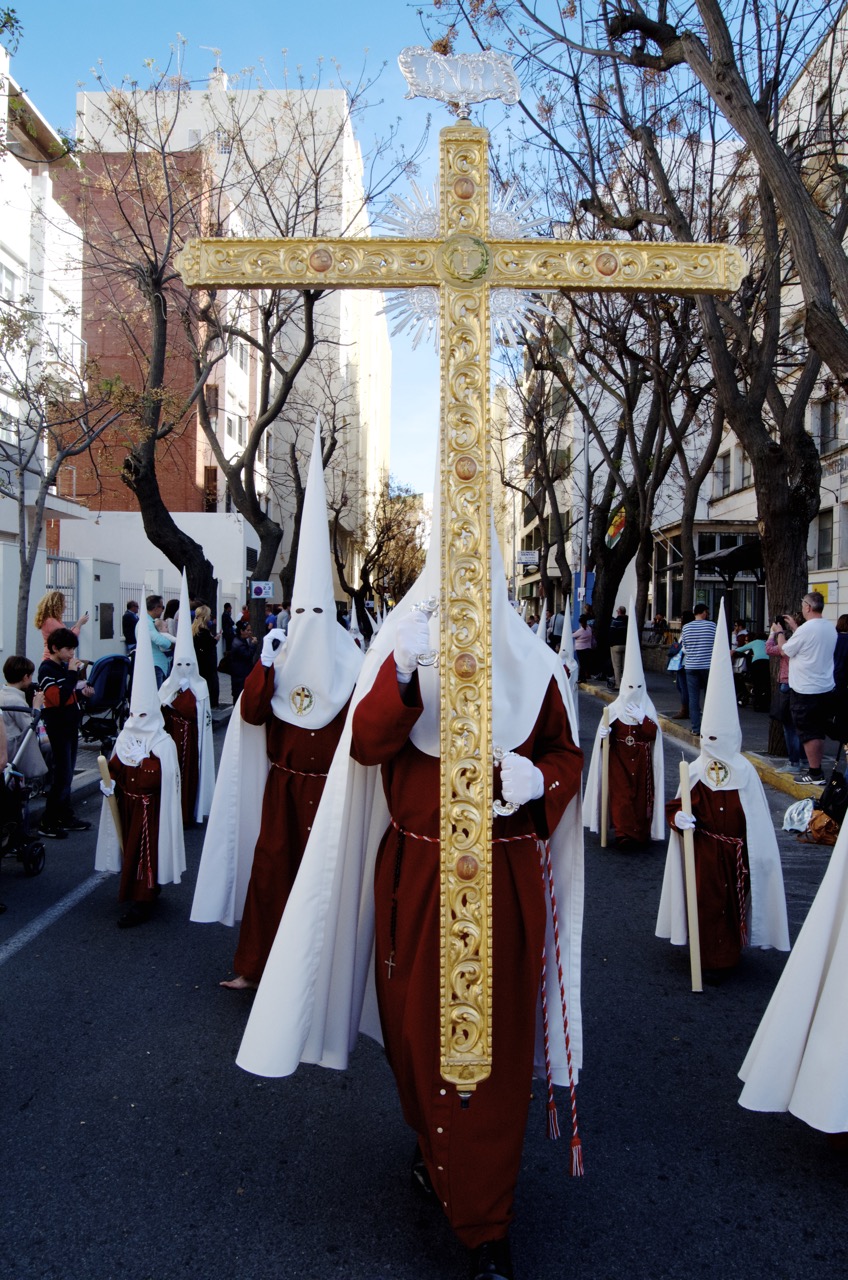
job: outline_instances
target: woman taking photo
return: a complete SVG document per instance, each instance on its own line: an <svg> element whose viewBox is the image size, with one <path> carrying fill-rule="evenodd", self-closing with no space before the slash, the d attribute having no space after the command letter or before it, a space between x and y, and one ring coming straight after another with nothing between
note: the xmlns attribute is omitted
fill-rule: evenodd
<svg viewBox="0 0 848 1280"><path fill-rule="evenodd" d="M56 630L66 626L63 617L65 605L65 598L63 592L56 590L52 590L43 596L36 607L34 622L34 626L41 631L44 643L43 661L48 660L50 656L47 646L48 636ZM89 615L86 611L69 629L79 638L81 628L89 621Z"/></svg>

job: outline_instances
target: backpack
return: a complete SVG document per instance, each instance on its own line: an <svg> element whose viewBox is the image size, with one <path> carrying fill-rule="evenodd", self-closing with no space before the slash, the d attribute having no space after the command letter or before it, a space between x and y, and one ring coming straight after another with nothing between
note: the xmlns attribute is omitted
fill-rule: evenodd
<svg viewBox="0 0 848 1280"><path fill-rule="evenodd" d="M823 790L817 806L825 814L840 826L848 809L848 783L843 773L835 767L830 778Z"/></svg>

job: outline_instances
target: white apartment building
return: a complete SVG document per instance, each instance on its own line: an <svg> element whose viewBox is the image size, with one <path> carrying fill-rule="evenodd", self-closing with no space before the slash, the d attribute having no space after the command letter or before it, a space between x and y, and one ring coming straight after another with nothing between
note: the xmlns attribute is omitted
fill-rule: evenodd
<svg viewBox="0 0 848 1280"><path fill-rule="evenodd" d="M66 151L62 139L23 92L11 74L9 54L0 45L0 298L5 309L25 306L33 318L34 347L26 353L5 351L0 369L0 659L14 652L15 626L20 570L18 547L20 534L15 455L31 410L15 390L18 379L34 383L44 365L61 378L63 368L80 372L85 358L80 333L82 274L78 228L54 197L52 173ZM31 585L31 600L44 593L46 568L46 520L75 517L85 514L71 502L49 493L37 564ZM41 459L37 452L24 479L25 520L31 531L33 510L41 477Z"/></svg>

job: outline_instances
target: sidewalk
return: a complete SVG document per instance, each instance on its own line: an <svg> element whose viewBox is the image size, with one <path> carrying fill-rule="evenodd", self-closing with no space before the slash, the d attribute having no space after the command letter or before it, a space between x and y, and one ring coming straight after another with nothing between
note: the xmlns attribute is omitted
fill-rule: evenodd
<svg viewBox="0 0 848 1280"><path fill-rule="evenodd" d="M779 771L787 762L787 756L770 756L767 751L770 723L768 713L754 711L749 707L737 707L742 734L743 752L756 769L763 783L796 799L820 796L821 788L797 783L791 773ZM647 689L660 717L660 726L666 738L675 738L698 750L698 740L691 736L691 721L670 719L680 708L680 701L672 674L645 671ZM607 689L605 680L597 679L579 685L580 691L607 703L613 701L617 695ZM836 745L828 743L823 769L826 780L831 775Z"/></svg>

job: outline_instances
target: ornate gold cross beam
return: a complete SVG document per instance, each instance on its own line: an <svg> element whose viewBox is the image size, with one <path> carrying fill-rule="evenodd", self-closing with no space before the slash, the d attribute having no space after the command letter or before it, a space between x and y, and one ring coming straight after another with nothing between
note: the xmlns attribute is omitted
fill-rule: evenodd
<svg viewBox="0 0 848 1280"><path fill-rule="evenodd" d="M428 285L440 289L442 570L440 611L441 737L442 996L441 1067L443 1078L466 1093L491 1071L491 853L492 785L489 511L490 501L489 423L490 289L503 286L525 290L698 292L727 293L736 289L747 269L736 249L711 245L489 239L488 131L461 120L440 133L440 235L438 239L194 240L178 255L177 264L187 286L229 288L334 288L397 289Z"/></svg>

